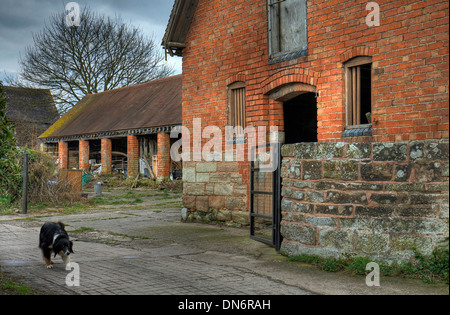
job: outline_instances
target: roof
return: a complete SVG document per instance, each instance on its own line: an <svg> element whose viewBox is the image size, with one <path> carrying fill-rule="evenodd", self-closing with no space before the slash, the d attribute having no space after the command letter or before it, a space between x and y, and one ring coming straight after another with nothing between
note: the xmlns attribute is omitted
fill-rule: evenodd
<svg viewBox="0 0 450 315"><path fill-rule="evenodd" d="M181 75L160 79L137 85L126 87L85 96L80 102L46 131L40 138L50 141L57 141L57 139L89 139L130 134L148 134L157 133L154 128L177 126L182 124Z"/></svg>
<svg viewBox="0 0 450 315"><path fill-rule="evenodd" d="M170 17L162 43L162 45L166 51L168 53L172 56L176 55L178 56L182 56L182 51L185 47L186 37L189 31L190 26L199 1L200 0L175 0L173 8Z"/></svg>
<svg viewBox="0 0 450 315"><path fill-rule="evenodd" d="M59 117L59 115L50 90L46 89L37 89L29 88L4 86L4 95L7 99L7 114L8 120L16 122L21 121L43 124L53 124Z"/></svg>

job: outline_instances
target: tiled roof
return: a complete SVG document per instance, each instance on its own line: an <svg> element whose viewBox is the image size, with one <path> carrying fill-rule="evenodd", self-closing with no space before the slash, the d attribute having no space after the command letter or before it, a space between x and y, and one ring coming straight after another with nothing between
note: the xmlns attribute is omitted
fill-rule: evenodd
<svg viewBox="0 0 450 315"><path fill-rule="evenodd" d="M182 78L180 74L170 77L160 79L137 85L126 87L86 96L72 109L68 112L44 133L40 138L58 138L89 135L109 132L113 132L179 125L182 123L181 102L181 96Z"/></svg>

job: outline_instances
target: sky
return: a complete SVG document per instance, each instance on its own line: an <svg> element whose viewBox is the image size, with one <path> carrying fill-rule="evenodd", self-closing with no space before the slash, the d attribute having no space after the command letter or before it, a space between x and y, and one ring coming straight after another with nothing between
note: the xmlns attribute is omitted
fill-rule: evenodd
<svg viewBox="0 0 450 315"><path fill-rule="evenodd" d="M174 0L76 0L0 0L0 80L4 80L5 73L13 76L20 70L19 59L20 54L24 55L26 47L33 44L32 34L37 33L43 29L45 23L53 13L64 11L67 3L72 2L77 2L81 8L87 5L94 11L111 17L120 16L125 23L129 23L142 29L144 34L155 39L159 47L163 38ZM168 57L168 62L174 66L176 75L181 73L181 57Z"/></svg>

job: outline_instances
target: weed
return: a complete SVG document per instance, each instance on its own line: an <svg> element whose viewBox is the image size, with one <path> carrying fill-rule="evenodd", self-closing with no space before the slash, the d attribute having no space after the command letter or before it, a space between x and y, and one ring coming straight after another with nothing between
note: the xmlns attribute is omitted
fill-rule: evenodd
<svg viewBox="0 0 450 315"><path fill-rule="evenodd" d="M448 250L440 250L436 249L431 256L426 257L420 254L415 251L415 257L414 261L405 263L394 263L376 262L380 267L381 273L386 276L392 276L396 275L405 277L422 279L426 283L442 282L449 283L449 254ZM301 254L297 256L289 257L289 261L309 263L329 272L348 271L360 275L364 275L367 273L366 268L367 264L375 261L366 257L357 257L349 255L338 258L323 258L318 256Z"/></svg>
<svg viewBox="0 0 450 315"><path fill-rule="evenodd" d="M346 269L355 273L359 275L365 275L366 273L366 265L373 261L372 260L368 258L364 257L356 257L354 258L349 260L346 266Z"/></svg>

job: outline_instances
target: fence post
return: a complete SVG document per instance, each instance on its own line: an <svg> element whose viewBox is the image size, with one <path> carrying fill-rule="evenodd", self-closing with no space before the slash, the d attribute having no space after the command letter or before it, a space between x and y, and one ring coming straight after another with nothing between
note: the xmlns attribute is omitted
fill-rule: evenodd
<svg viewBox="0 0 450 315"><path fill-rule="evenodd" d="M27 214L28 200L28 154L26 151L24 156L23 175L23 205L22 210L23 214Z"/></svg>

